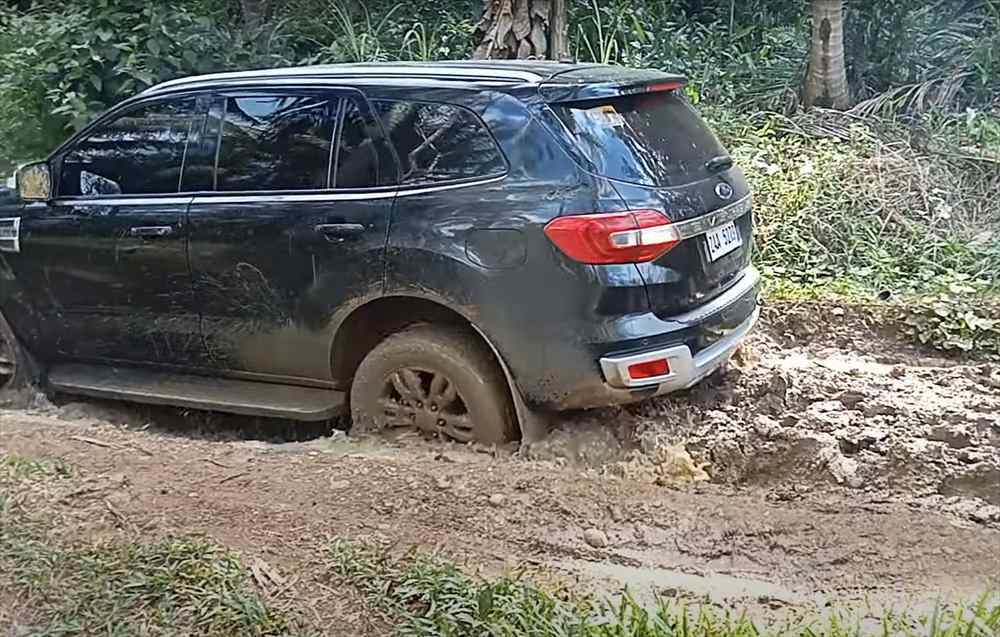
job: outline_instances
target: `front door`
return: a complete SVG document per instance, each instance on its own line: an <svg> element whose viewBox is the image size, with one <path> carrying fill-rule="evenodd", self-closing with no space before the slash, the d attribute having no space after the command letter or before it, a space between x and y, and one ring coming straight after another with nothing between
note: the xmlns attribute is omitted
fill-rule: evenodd
<svg viewBox="0 0 1000 637"><path fill-rule="evenodd" d="M198 320L188 269L186 211L192 196L179 194L187 144L205 118L194 97L142 102L108 116L52 158L57 197L50 203L27 205L22 212L20 252L10 260L22 289L26 290L37 313L39 339L49 358L186 365L199 355Z"/></svg>
<svg viewBox="0 0 1000 637"><path fill-rule="evenodd" d="M218 96L209 118L222 123L213 192L196 195L189 208L190 263L209 367L225 373L295 382L323 381L331 379L329 319L345 300L381 291L387 226L393 197L391 162L364 98L350 90L238 90Z"/></svg>

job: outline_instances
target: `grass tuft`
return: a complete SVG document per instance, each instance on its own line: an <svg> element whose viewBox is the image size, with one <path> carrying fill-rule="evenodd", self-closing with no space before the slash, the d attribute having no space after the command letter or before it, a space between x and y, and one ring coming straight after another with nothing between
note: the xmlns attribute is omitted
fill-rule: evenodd
<svg viewBox="0 0 1000 637"><path fill-rule="evenodd" d="M37 459L15 454L0 455L0 484L6 481L31 480L50 478L73 478L76 474L76 469L61 459Z"/></svg>
<svg viewBox="0 0 1000 637"><path fill-rule="evenodd" d="M986 594L972 606L938 606L927 616L889 613L863 622L849 613L831 614L828 618L793 622L771 627L759 627L743 612L721 612L702 605L696 609L661 599L650 607L639 603L627 591L612 602L564 590L548 591L520 573L487 580L467 575L451 562L428 558L411 552L398 558L377 547L338 541L329 550L332 571L355 586L374 610L396 626L397 635L408 637L518 637L675 637L851 637L863 635L942 637L994 637L1000 629L1000 597Z"/></svg>

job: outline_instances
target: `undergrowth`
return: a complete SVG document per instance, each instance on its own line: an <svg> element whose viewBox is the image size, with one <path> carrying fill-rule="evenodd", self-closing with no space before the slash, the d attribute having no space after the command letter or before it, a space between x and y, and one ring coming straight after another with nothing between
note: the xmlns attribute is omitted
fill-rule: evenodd
<svg viewBox="0 0 1000 637"><path fill-rule="evenodd" d="M52 637L95 635L119 636L138 635L178 635L253 636L288 635L296 628L290 616L269 607L254 588L241 562L232 552L205 542L179 539L150 543L67 544L53 538L54 524L38 509L52 480L72 477L75 470L60 461L34 459L10 455L0 458L0 603L0 619L8 610L19 623L12 634Z"/></svg>
<svg viewBox="0 0 1000 637"><path fill-rule="evenodd" d="M747 175L755 200L756 261L765 274L767 297L780 300L838 299L866 302L895 301L892 311L917 341L947 351L1000 354L1000 173L1000 114L970 113L960 116L933 112L908 121L821 111L791 117L763 112L748 118L735 117L731 111L711 108L705 110Z"/></svg>
<svg viewBox="0 0 1000 637"><path fill-rule="evenodd" d="M874 296L883 293L902 296L926 292L948 279L974 280L984 294L1000 292L1000 142L976 146L971 125L959 131L953 122L922 121L907 127L896 121L825 112L791 118L775 114L759 114L751 118L735 118L727 111L708 111L748 177L755 198L757 257L769 278L810 287L830 285L845 291Z"/></svg>
<svg viewBox="0 0 1000 637"><path fill-rule="evenodd" d="M888 613L878 618L852 619L850 613L834 613L823 619L789 621L782 625L768 627L757 625L744 613L721 612L702 606L696 609L662 600L649 608L627 593L609 602L563 589L547 590L521 574L485 580L465 574L453 563L410 554L397 558L376 547L336 542L329 551L333 571L353 584L374 610L383 614L401 637L464 636L517 637L784 637L801 636L850 637L861 635L944 637L993 637L1000 628L1000 597L987 595L968 607L937 607L927 616Z"/></svg>

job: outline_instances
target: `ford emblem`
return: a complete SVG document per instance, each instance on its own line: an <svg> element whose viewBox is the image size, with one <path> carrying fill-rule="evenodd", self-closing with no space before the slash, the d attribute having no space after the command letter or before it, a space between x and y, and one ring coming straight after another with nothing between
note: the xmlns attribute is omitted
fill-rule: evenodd
<svg viewBox="0 0 1000 637"><path fill-rule="evenodd" d="M731 199L734 193L734 189L727 183L721 182L715 186L715 192L719 198L723 200L727 200Z"/></svg>

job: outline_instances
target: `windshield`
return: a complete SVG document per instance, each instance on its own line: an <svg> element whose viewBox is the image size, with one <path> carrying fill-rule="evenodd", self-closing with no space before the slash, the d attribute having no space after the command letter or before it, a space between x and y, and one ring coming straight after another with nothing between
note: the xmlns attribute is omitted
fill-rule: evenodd
<svg viewBox="0 0 1000 637"><path fill-rule="evenodd" d="M580 149L593 164L599 174L614 179L644 185L667 187L704 179L711 174L706 162L727 154L719 140L682 96L671 90L568 104L554 104L553 108L573 135Z"/></svg>

